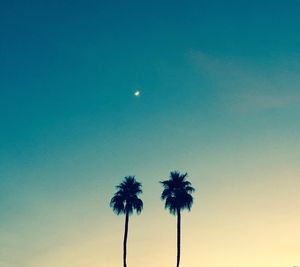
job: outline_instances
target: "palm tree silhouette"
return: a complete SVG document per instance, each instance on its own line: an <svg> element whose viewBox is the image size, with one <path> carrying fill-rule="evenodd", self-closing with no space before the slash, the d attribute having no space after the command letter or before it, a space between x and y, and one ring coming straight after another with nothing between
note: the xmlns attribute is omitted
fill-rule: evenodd
<svg viewBox="0 0 300 267"><path fill-rule="evenodd" d="M169 209L170 213L177 216L177 267L179 267L180 259L180 242L181 214L181 210L188 209L190 212L193 202L193 198L191 194L195 191L190 182L186 180L187 176L187 173L181 174L176 171L170 173L170 179L159 182L163 185L163 191L161 197L162 200L165 200L165 209Z"/></svg>
<svg viewBox="0 0 300 267"><path fill-rule="evenodd" d="M125 227L123 247L123 266L126 267L127 244L128 228L129 217L135 210L139 215L143 208L143 204L142 200L138 198L138 195L142 193L142 187L141 183L137 182L134 176L128 176L116 187L117 191L112 198L110 202L110 206L117 215L125 214Z"/></svg>

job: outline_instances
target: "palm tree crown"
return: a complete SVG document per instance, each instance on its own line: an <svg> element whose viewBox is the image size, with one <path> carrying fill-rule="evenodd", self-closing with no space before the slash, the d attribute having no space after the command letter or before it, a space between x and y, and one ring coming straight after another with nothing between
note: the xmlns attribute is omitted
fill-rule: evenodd
<svg viewBox="0 0 300 267"><path fill-rule="evenodd" d="M190 182L186 180L187 176L187 173L181 174L176 171L170 173L170 179L160 182L164 189L161 196L161 200L165 200L165 209L169 209L170 213L175 215L179 210L188 209L190 212L193 202L193 198L191 194L195 191Z"/></svg>
<svg viewBox="0 0 300 267"><path fill-rule="evenodd" d="M138 215L139 214L140 214L143 208L143 204L142 200L138 198L138 195L142 193L142 191L141 187L142 187L141 183L140 183L136 181L134 176L128 176L124 178L124 180L120 185L116 186L117 191L112 198L110 204L113 210L117 215L122 214L126 214L131 215L135 209Z"/></svg>

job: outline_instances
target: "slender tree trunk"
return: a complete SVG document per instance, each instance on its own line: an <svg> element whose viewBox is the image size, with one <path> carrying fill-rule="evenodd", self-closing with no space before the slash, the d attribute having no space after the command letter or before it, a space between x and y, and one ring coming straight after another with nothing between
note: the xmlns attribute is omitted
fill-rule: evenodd
<svg viewBox="0 0 300 267"><path fill-rule="evenodd" d="M175 266L179 267L180 261L180 238L181 222L181 216L179 208L177 211L177 265Z"/></svg>
<svg viewBox="0 0 300 267"><path fill-rule="evenodd" d="M125 222L125 230L124 234L123 249L123 266L126 267L127 267L126 261L127 249L127 244L128 228L129 215L130 214L126 213Z"/></svg>

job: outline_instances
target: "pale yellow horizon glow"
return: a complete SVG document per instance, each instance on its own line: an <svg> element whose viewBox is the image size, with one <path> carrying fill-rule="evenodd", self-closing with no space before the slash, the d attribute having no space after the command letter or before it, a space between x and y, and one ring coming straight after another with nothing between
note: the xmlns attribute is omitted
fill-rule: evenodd
<svg viewBox="0 0 300 267"><path fill-rule="evenodd" d="M295 173L284 171L280 173L276 170L265 174L266 180L259 182L249 180L243 187L228 184L216 190L211 186L204 187L195 194L196 201L191 213L184 212L182 218L182 267L220 266L227 267L237 266L244 267L269 267L296 266L299 262L299 246L300 234L297 230L300 223L298 189L300 184ZM112 215L108 218L95 217L93 222L82 221L66 235L59 241L48 249L35 254L23 267L81 267L85 266L92 267L104 266L109 267L122 266L122 245L124 216L116 216ZM163 210L161 201L156 199L154 204L158 207L151 210L145 209L143 215L130 217L128 248L128 266L132 267L169 266L175 266L176 248L176 218ZM151 192L145 192L145 199L146 203L152 200ZM194 182L195 187L200 189L201 182ZM284 174L284 181L276 178ZM268 183L271 179L275 180L273 184ZM246 177L251 177L254 173ZM8 267L4 264L0 266Z"/></svg>

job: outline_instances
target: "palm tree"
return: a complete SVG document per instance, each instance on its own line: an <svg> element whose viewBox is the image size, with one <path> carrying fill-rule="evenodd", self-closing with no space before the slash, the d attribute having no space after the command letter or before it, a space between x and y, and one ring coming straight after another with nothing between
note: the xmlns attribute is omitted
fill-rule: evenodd
<svg viewBox="0 0 300 267"><path fill-rule="evenodd" d="M142 200L138 198L138 195L142 193L142 187L141 183L137 182L134 176L128 176L116 187L117 191L112 198L110 202L110 206L117 215L125 214L125 227L123 247L123 266L126 267L127 241L129 216L134 213L134 209L139 215L143 208L143 204Z"/></svg>
<svg viewBox="0 0 300 267"><path fill-rule="evenodd" d="M177 267L179 267L180 259L180 241L181 219L181 210L188 209L190 212L193 202L193 198L191 194L195 191L190 182L186 180L187 176L187 173L181 174L176 171L170 172L170 179L159 182L163 185L163 191L161 197L162 200L165 200L165 209L169 209L170 213L177 216Z"/></svg>

